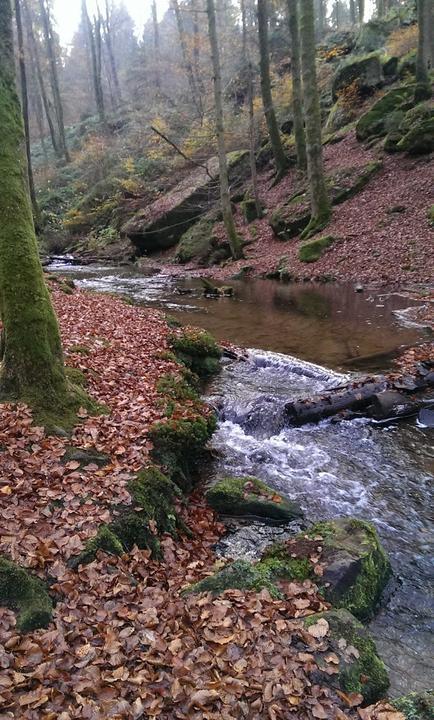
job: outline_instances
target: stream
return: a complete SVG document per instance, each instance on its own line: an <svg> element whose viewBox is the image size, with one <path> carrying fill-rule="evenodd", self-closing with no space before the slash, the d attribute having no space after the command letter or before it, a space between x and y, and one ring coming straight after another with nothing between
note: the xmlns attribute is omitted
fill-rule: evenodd
<svg viewBox="0 0 434 720"><path fill-rule="evenodd" d="M427 337L422 329L398 323L399 312L415 303L400 294L368 290L357 294L352 285L282 284L265 280L233 281L234 298L203 299L199 280L174 278L162 273L146 276L130 267L81 266L58 262L47 269L74 278L80 287L124 294L147 306L162 308L182 321L206 328L219 338L250 348L246 362L225 362L223 370L207 389L207 399L219 408L220 420L213 442L215 458L210 475L254 475L301 504L309 521L347 515L373 520L392 561L395 576L387 590L385 602L370 627L380 654L389 669L392 697L434 686L434 660L432 634L434 627L434 588L432 486L434 471L434 431L419 427L413 419L395 426L373 426L363 419L335 423L328 421L295 429L283 426L283 404L345 383L349 371L345 364L350 359L353 373L358 367L358 358L375 353L382 353L371 366L360 360L362 372L386 370L390 362L387 355L399 345L419 342ZM248 533L228 548L231 556L254 556L263 528L257 527L257 536Z"/></svg>

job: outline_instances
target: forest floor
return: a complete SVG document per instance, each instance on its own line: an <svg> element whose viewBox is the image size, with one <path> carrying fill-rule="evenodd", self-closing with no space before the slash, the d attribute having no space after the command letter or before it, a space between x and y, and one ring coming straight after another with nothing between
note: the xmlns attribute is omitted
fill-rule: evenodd
<svg viewBox="0 0 434 720"><path fill-rule="evenodd" d="M0 719L51 720L130 718L233 720L240 718L351 718L399 720L403 717L383 704L358 712L361 696L339 695L315 681L314 651L327 651L328 637L317 638L305 629L300 618L325 607L311 582L285 584L285 600L273 600L265 590L259 594L229 591L217 599L207 595L182 596L180 589L214 571L217 558L212 547L224 531L197 490L179 510L193 534L175 540L170 535L163 539L164 558L160 563L151 559L149 551L136 549L120 558L99 552L96 561L73 571L67 563L109 518L110 505L132 502L126 486L133 473L149 463L149 426L162 415L156 384L161 375L177 368L175 363L160 356L167 347L168 328L161 312L131 306L111 296L77 291L68 296L55 287L52 292L60 322L67 363L85 373L89 393L109 408L111 413L91 418L84 413L71 438L49 435L32 423L31 412L24 406L3 405L0 420L0 509L1 527L0 551L52 583L51 592L58 599L49 629L18 634L14 612L0 607ZM109 454L110 463L104 467L61 461L68 444ZM337 672L334 657L329 655L329 673Z"/></svg>
<svg viewBox="0 0 434 720"><path fill-rule="evenodd" d="M266 217L247 225L238 206L236 213L236 222L239 234L248 242L243 260L200 270L193 263L181 266L173 264L170 251L156 262L152 256L149 260L150 264L164 266L165 270L174 274L199 274L225 280L247 267L249 276L262 276L275 271L280 262L294 280L333 278L338 281L373 282L391 286L433 283L434 253L433 228L428 219L428 210L434 202L433 186L434 158L429 156L419 158L400 155L387 155L376 147L368 149L357 141L352 130L340 143L326 145L324 149L326 169L364 167L368 162L381 159L384 166L359 193L345 202L334 207L331 221L321 235L331 235L337 240L316 263L302 263L297 256L301 242L299 236L287 241L277 239L267 220L274 209L292 195L299 181L298 172L293 168L277 186L272 186L273 174L268 171L262 172L259 177L260 196L267 210ZM215 227L216 236L225 239L224 229L222 223Z"/></svg>

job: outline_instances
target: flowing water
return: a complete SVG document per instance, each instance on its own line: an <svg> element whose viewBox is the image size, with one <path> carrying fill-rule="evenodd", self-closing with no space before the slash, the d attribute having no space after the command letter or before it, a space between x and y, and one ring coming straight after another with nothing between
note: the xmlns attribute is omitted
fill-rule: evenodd
<svg viewBox="0 0 434 720"><path fill-rule="evenodd" d="M186 322L205 327L219 337L250 348L246 362L228 363L208 390L209 399L219 408L220 422L213 442L216 458L213 474L255 475L301 504L309 521L347 515L373 520L391 557L395 576L388 590L386 602L370 626L379 650L390 671L392 696L434 686L434 661L431 638L434 627L432 482L434 471L434 431L421 428L413 421L390 427L374 426L363 420L335 423L328 421L299 428L284 427L283 404L289 400L309 396L338 385L346 380L345 362L352 359L352 365L387 367L387 354L399 345L417 342L424 338L422 330L399 325L395 313L411 303L398 294L355 293L353 286L319 285L280 285L270 281L233 282L236 297L216 300L203 299L198 280L178 280L162 274L145 277L129 268L61 266L62 273L72 275L82 287L125 294L146 305L163 308ZM375 363L356 359L379 352Z"/></svg>

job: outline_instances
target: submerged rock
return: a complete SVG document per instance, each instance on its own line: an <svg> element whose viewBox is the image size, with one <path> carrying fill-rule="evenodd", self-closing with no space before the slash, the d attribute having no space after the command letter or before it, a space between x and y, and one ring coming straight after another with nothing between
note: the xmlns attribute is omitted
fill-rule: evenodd
<svg viewBox="0 0 434 720"><path fill-rule="evenodd" d="M222 515L237 516L252 516L265 518L271 521L285 523L303 516L300 507L275 491L264 483L255 478L245 477L241 478L227 477L217 483L207 491L206 496L207 501L214 510Z"/></svg>
<svg viewBox="0 0 434 720"><path fill-rule="evenodd" d="M214 157L207 162L206 167L197 169L162 197L141 210L124 225L121 230L122 235L129 237L137 249L139 254L161 250L175 245L186 231L202 217L205 209L210 207L217 200L219 171L218 158ZM248 157L248 151L236 151L228 154L228 166L229 176L232 188L245 178L249 166Z"/></svg>
<svg viewBox="0 0 434 720"><path fill-rule="evenodd" d="M378 656L375 644L368 632L363 626L351 613L344 609L338 609L307 617L305 621L306 628L311 630L314 637L319 637L315 631L319 621L327 621L321 624L321 633L327 630L327 644L323 650L314 651L314 656L319 669L315 673L319 684L326 684L333 688L340 690L348 694L353 693L362 694L364 705L369 705L384 697L389 686L389 680L385 665ZM336 672L329 673L332 667Z"/></svg>

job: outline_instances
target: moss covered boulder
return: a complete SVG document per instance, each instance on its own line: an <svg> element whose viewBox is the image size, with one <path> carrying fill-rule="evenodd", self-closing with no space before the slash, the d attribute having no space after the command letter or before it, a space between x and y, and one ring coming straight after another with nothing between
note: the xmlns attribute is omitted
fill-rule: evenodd
<svg viewBox="0 0 434 720"><path fill-rule="evenodd" d="M184 179L171 190L137 213L121 228L121 234L130 238L136 249L138 254L154 252L173 246L178 242L184 233L202 217L205 209L212 206L218 198L219 190L218 186L219 170L218 157L213 157L207 163L205 167L198 168ZM227 155L230 182L232 188L236 187L247 177L249 170L249 160L248 151L236 151Z"/></svg>
<svg viewBox="0 0 434 720"><path fill-rule="evenodd" d="M17 627L20 631L24 632L47 627L51 620L53 607L45 584L38 578L30 573L26 569L21 567L4 557L0 556L0 606L9 608L17 613Z"/></svg>
<svg viewBox="0 0 434 720"><path fill-rule="evenodd" d="M207 491L206 498L209 505L219 514L238 517L247 516L254 516L271 521L285 523L302 517L302 512L300 507L256 478L246 477L228 477L219 481Z"/></svg>
<svg viewBox="0 0 434 720"><path fill-rule="evenodd" d="M332 92L333 100L336 101L342 91L356 81L360 92L373 92L376 88L381 87L384 83L384 75L380 55L376 53L371 53L367 55L352 56L340 64L333 79L332 88Z"/></svg>
<svg viewBox="0 0 434 720"><path fill-rule="evenodd" d="M434 690L427 690L427 691L416 693L415 692L399 698L392 701L393 706L405 716L406 720L433 720L434 716Z"/></svg>
<svg viewBox="0 0 434 720"><path fill-rule="evenodd" d="M199 264L206 265L212 250L215 240L213 236L213 222L207 219L203 219L194 225L182 235L177 248L175 257L175 261L181 264L185 264L194 260Z"/></svg>
<svg viewBox="0 0 434 720"><path fill-rule="evenodd" d="M336 240L333 236L328 235L319 238L315 238L302 244L299 249L298 253L300 261L309 263L317 261L322 256L326 249L330 247Z"/></svg>
<svg viewBox="0 0 434 720"><path fill-rule="evenodd" d="M337 608L345 608L361 620L368 620L373 616L384 589L392 573L390 563L385 552L380 543L377 532L372 524L359 519L343 518L323 523L319 523L309 531L309 536L322 538L323 550L321 560L325 567L320 583L325 599Z"/></svg>
<svg viewBox="0 0 434 720"><path fill-rule="evenodd" d="M186 328L181 331L176 332L171 335L169 339L169 345L176 356L184 365L201 378L205 379L216 373L220 370L220 360L222 353L214 338L208 332L195 328Z"/></svg>
<svg viewBox="0 0 434 720"><path fill-rule="evenodd" d="M434 151L434 113L433 116L428 119L423 120L415 124L402 138L397 145L398 149L406 152L411 155L417 155L428 154Z"/></svg>
<svg viewBox="0 0 434 720"><path fill-rule="evenodd" d="M387 119L389 115L402 107L406 103L411 102L414 95L415 85L405 85L388 92L381 98L373 104L371 108L361 116L356 126L356 136L359 141L364 141L373 137L380 137L386 135L387 131Z"/></svg>
<svg viewBox="0 0 434 720"><path fill-rule="evenodd" d="M325 647L314 651L315 660L318 666L317 678L318 684L326 684L347 694L354 693L363 695L363 705L369 705L384 697L389 686L389 681L385 665L379 657L374 642L365 628L351 613L344 609L338 609L307 617L305 624L308 631L321 642L322 634L327 630ZM334 672L330 673L331 668Z"/></svg>

